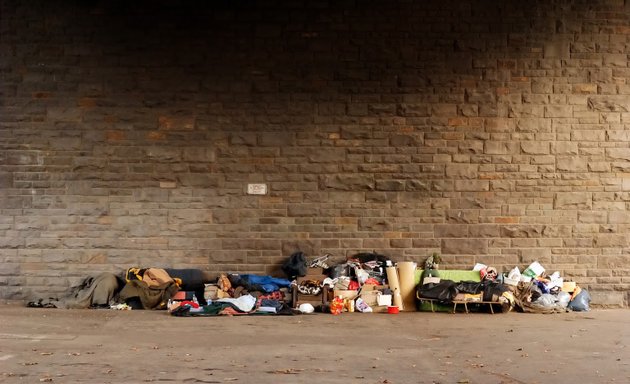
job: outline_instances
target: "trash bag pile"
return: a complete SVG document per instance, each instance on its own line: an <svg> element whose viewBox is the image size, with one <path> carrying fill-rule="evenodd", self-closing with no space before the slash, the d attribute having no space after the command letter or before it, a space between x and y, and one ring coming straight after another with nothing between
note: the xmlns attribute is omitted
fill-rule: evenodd
<svg viewBox="0 0 630 384"><path fill-rule="evenodd" d="M424 271L420 282L417 287L416 296L420 306L424 301L435 301L442 304L462 303L481 304L495 303L500 304L503 312L515 309L522 312L539 313L550 313L572 311L590 311L590 296L586 290L578 286L573 282L564 280L557 271L548 276L544 267L538 262L534 262L522 271L517 266L506 273L500 273L494 268L479 263L474 266L472 271L478 272L479 281L456 281L440 278L440 271L432 270L431 276ZM432 261L427 261L428 266Z"/></svg>
<svg viewBox="0 0 630 384"><path fill-rule="evenodd" d="M510 284L516 284L515 292L516 308L524 312L545 313L572 311L589 311L591 298L588 292L580 287L574 282L564 280L557 271L548 276L544 268L539 262L533 262L522 272L516 267L510 271L503 279Z"/></svg>

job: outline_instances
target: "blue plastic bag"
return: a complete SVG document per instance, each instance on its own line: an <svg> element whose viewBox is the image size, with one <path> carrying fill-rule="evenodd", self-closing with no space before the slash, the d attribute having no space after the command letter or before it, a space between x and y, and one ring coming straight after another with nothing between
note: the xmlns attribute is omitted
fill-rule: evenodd
<svg viewBox="0 0 630 384"><path fill-rule="evenodd" d="M590 304L591 298L589 294L586 290L582 289L576 296L573 300L570 301L567 308L574 311L590 311Z"/></svg>

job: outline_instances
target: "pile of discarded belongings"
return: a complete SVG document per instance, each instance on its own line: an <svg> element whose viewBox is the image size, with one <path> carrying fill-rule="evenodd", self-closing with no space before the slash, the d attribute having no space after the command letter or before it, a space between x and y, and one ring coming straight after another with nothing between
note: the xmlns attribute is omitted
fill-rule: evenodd
<svg viewBox="0 0 630 384"><path fill-rule="evenodd" d="M421 311L448 311L457 312L458 306L462 311L508 312L514 309L521 312L546 313L573 311L586 311L590 309L590 297L587 291L577 286L575 282L564 281L559 272L547 275L543 266L537 262L533 262L521 273L517 266L505 274L498 273L496 269L479 263L470 271L454 270L439 270L431 265L432 261L428 258L424 271L418 271L418 284L416 290L417 307Z"/></svg>
<svg viewBox="0 0 630 384"><path fill-rule="evenodd" d="M297 313L286 302L291 282L286 279L250 274L229 274L221 273L215 283L204 284L203 302L199 302L195 297L184 297L185 294L172 298L167 305L169 313L174 316L206 316L229 315L292 315Z"/></svg>
<svg viewBox="0 0 630 384"><path fill-rule="evenodd" d="M219 279L213 278L206 272L196 269L168 269L131 267L121 276L110 273L104 273L86 278L78 285L71 288L69 293L63 297L42 299L29 302L27 306L32 307L77 309L82 308L139 309L167 309L174 315L184 316L194 314L199 315L238 314L265 313L282 314L291 313L290 309L284 303L282 290L287 291L291 284L289 280L257 275L221 275ZM207 288L212 281L217 281L222 293ZM209 301L206 297L212 297L214 301Z"/></svg>
<svg viewBox="0 0 630 384"><path fill-rule="evenodd" d="M423 268L419 268L415 262L403 261L396 263L386 256L375 253L358 253L334 264L330 254L309 259L301 250L287 258L282 268L286 278L248 274L215 274L197 269L128 268L123 274L102 273L85 279L62 298L49 298L28 302L29 307L61 308L160 309L165 309L174 316L263 315L289 315L318 312L338 315L345 312L384 312L393 314L402 311L448 311L507 312L513 309L524 312L546 313L589 310L590 295L573 282L565 281L557 271L549 276L538 262L534 262L521 272L518 267L501 274L494 268L479 263L470 270L440 270L440 255L434 254L425 261Z"/></svg>
<svg viewBox="0 0 630 384"><path fill-rule="evenodd" d="M51 297L30 302L26 305L30 307L61 308L77 309L82 308L144 309L166 309L168 300L175 296L181 290L189 290L194 292L203 299L205 274L199 269L176 269L142 268L133 267L118 275L107 272L85 278L78 285L71 287L68 293L60 298Z"/></svg>
<svg viewBox="0 0 630 384"><path fill-rule="evenodd" d="M523 312L548 313L571 311L589 311L591 298L587 290L581 288L574 282L564 280L557 271L548 276L543 266L537 262L533 262L521 273L517 267L511 270L504 278L504 282L513 285L516 281L516 288L514 291L516 307Z"/></svg>
<svg viewBox="0 0 630 384"><path fill-rule="evenodd" d="M174 316L259 315L284 315L315 312L342 313L338 308L354 310L356 302L357 312L386 311L388 306L400 296L389 289L386 269L394 269L392 261L384 256L372 253L360 253L332 266L330 254L308 260L304 253L298 251L288 257L282 268L287 278L246 274L236 274L222 273L218 275L197 269L172 269L131 267L119 274L103 273L85 278L76 286L71 287L68 293L58 298L40 298L28 303L28 307L77 309L82 308L139 309L164 309Z"/></svg>
<svg viewBox="0 0 630 384"><path fill-rule="evenodd" d="M388 283L387 268L393 268L393 262L385 256L375 253L358 253L337 264L332 264L331 255L325 255L308 261L305 255L301 252L295 252L282 267L289 278L293 280L292 301L292 306L302 313L322 312L326 313L339 314L343 312L372 312L387 311L388 306L391 306L394 293Z"/></svg>
<svg viewBox="0 0 630 384"><path fill-rule="evenodd" d="M287 279L272 278L268 276L221 274L215 283L205 284L205 297L209 304L202 305L187 301L179 302L173 301L168 306L171 314L177 316L207 316L221 314L291 314L321 312L337 314L347 311L370 312L382 310L386 311L392 300L392 293L387 284L386 268L393 263L384 256L372 253L363 253L355 255L337 264L332 265L331 254L310 259L300 250L290 256L281 267Z"/></svg>

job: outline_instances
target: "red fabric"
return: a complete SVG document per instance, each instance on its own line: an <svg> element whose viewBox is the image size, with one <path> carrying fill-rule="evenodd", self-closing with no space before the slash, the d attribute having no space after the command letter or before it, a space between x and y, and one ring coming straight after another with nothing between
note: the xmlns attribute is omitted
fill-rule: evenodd
<svg viewBox="0 0 630 384"><path fill-rule="evenodd" d="M381 285L376 279L372 278L368 278L365 282L364 284L373 285L381 286L379 285Z"/></svg>
<svg viewBox="0 0 630 384"><path fill-rule="evenodd" d="M180 305L189 305L193 308L198 308L200 307L199 304L192 301L182 301Z"/></svg>

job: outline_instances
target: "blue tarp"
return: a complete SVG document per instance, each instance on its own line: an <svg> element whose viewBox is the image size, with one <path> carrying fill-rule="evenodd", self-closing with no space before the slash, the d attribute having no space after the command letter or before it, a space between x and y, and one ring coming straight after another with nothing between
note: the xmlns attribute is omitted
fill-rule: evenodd
<svg viewBox="0 0 630 384"><path fill-rule="evenodd" d="M241 282L251 286L259 286L266 292L273 292L278 290L283 287L290 287L291 283L288 279L276 278L269 276L264 276L249 274L244 274L240 276Z"/></svg>

